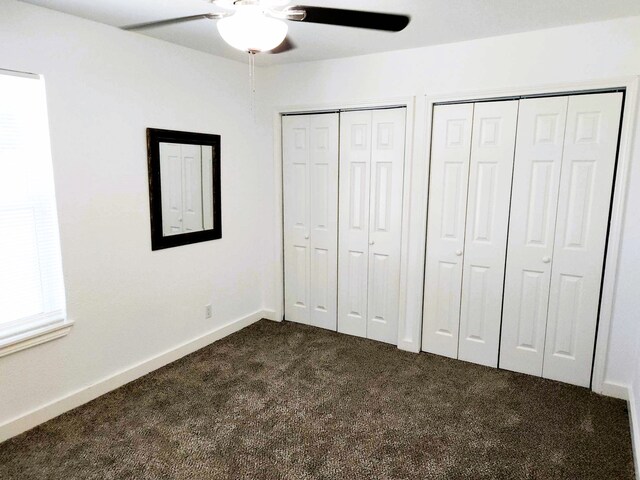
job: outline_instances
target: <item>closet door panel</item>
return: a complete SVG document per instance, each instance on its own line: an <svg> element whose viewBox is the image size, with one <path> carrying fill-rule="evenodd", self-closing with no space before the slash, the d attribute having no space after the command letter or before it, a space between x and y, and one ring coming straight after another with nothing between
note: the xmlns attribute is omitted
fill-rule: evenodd
<svg viewBox="0 0 640 480"><path fill-rule="evenodd" d="M183 182L182 177L183 173L181 149L181 144L166 143L160 142L159 148L161 167L160 171L169 173L164 176L161 173L161 189L163 236L167 236L182 233L183 229L182 221L183 203L182 186Z"/></svg>
<svg viewBox="0 0 640 480"><path fill-rule="evenodd" d="M201 146L202 166L202 191L203 221L203 230L214 229L214 215L213 210L214 206L213 193L214 189L213 184L213 150L212 146Z"/></svg>
<svg viewBox="0 0 640 480"><path fill-rule="evenodd" d="M310 211L310 253L311 257L310 268L310 323L316 326L336 331L337 313L337 236L338 168L338 113L314 115L309 117L309 141L310 195L309 199Z"/></svg>
<svg viewBox="0 0 640 480"><path fill-rule="evenodd" d="M422 349L429 352L456 358L458 353L458 335L460 315L460 306L467 195L474 103L453 105L439 105L434 108L432 134L426 251Z"/></svg>
<svg viewBox="0 0 640 480"><path fill-rule="evenodd" d="M285 319L309 325L311 320L310 307L310 257L309 180L309 162L310 152L309 139L310 121L309 116L283 116L283 172L284 234L285 278Z"/></svg>
<svg viewBox="0 0 640 480"><path fill-rule="evenodd" d="M589 387L590 381L604 254L621 113L622 93L578 95L569 98L566 133L561 174L553 261L543 369L543 377Z"/></svg>
<svg viewBox="0 0 640 480"><path fill-rule="evenodd" d="M500 368L541 376L542 372L551 271L559 184L563 150L568 97L530 98L520 101L508 242L500 355Z"/></svg>
<svg viewBox="0 0 640 480"><path fill-rule="evenodd" d="M370 214L369 227L368 316L367 334L368 338L397 345L398 312L399 308L400 261L404 154L405 146L405 109L388 109L372 111L372 139L369 210Z"/></svg>
<svg viewBox="0 0 640 480"><path fill-rule="evenodd" d="M201 146L195 145L185 144L181 146L183 167L183 224L184 232L188 232L203 231L202 179L202 157Z"/></svg>
<svg viewBox="0 0 640 480"><path fill-rule="evenodd" d="M458 358L480 364L497 367L498 356L507 237L518 107L518 101L501 101L476 104L474 112L464 253Z"/></svg>
<svg viewBox="0 0 640 480"><path fill-rule="evenodd" d="M338 332L365 337L367 333L368 304L369 232L369 215L372 111L355 111L340 113L340 126L339 237L338 269L340 273L340 279L338 283Z"/></svg>

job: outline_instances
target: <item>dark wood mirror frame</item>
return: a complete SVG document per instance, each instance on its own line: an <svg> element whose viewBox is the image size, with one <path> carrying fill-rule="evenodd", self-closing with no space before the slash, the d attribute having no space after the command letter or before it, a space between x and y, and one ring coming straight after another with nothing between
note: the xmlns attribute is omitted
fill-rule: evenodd
<svg viewBox="0 0 640 480"><path fill-rule="evenodd" d="M152 251L184 245L218 239L222 238L221 196L220 156L220 135L175 131L151 128L147 128L147 140L151 235ZM213 224L213 228L196 232L182 233L163 237L161 176L159 143L193 144L212 147Z"/></svg>

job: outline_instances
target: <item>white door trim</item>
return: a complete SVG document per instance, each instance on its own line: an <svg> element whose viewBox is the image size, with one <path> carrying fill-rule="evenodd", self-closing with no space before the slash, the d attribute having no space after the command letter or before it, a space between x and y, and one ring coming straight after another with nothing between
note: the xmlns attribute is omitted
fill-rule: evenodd
<svg viewBox="0 0 640 480"><path fill-rule="evenodd" d="M430 150L432 121L431 114L435 103L492 99L528 95L561 93L566 94L579 92L620 88L626 89L615 183L605 268L603 274L604 279L603 283L592 380L592 391L603 394L611 394L605 383L606 367L617 273L632 151L633 129L635 123L638 95L639 77L633 76L600 81L553 84L541 86L499 89L469 92L456 92L426 96L426 147L427 169L430 163ZM428 186L426 179L420 179L414 188L413 195L423 199L420 212L424 220L423 225L426 231L426 221ZM424 251L420 262L424 270Z"/></svg>
<svg viewBox="0 0 640 480"><path fill-rule="evenodd" d="M412 327L415 322L406 322L407 286L409 274L409 228L412 169L414 162L422 160L420 151L414 149L414 128L416 96L376 99L357 102L339 102L320 104L294 105L275 107L273 114L273 130L274 188L275 192L274 207L277 229L274 255L276 276L275 281L276 309L275 318L281 321L284 315L283 213L282 142L282 114L309 114L333 111L398 107L406 107L405 163L403 185L400 286L400 303L398 327L398 348L418 353L420 346L420 323L417 335L411 334Z"/></svg>

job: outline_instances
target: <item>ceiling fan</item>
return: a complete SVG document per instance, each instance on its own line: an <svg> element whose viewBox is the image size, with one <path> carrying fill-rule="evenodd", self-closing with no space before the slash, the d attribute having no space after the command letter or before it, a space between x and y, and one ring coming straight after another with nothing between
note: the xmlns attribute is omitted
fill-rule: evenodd
<svg viewBox="0 0 640 480"><path fill-rule="evenodd" d="M288 26L283 20L300 22L342 26L396 32L403 30L409 23L410 18L405 15L303 5L287 5L288 0L210 0L220 11L125 26L122 29L133 31L204 19L217 20L217 28L222 38L234 48L253 54L262 52L281 53L295 48L292 42L286 40Z"/></svg>

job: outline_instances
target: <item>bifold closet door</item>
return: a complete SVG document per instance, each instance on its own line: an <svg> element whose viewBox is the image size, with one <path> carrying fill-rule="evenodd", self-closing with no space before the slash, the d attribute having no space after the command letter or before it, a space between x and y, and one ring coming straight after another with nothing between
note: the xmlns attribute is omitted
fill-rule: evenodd
<svg viewBox="0 0 640 480"><path fill-rule="evenodd" d="M372 111L355 111L340 114L340 191L339 206L340 210L339 221L339 269L340 273L338 307L338 332L366 337L367 324L368 276L369 206Z"/></svg>
<svg viewBox="0 0 640 480"><path fill-rule="evenodd" d="M337 217L338 183L338 113L312 115L296 115L283 117L284 248L285 266L285 319L297 322L335 330L337 315Z"/></svg>
<svg viewBox="0 0 640 480"><path fill-rule="evenodd" d="M556 214L564 140L568 97L521 99L514 170L505 283L500 360L500 367L506 369L538 376L542 375L552 257L556 226Z"/></svg>
<svg viewBox="0 0 640 480"><path fill-rule="evenodd" d="M162 172L168 172L168 175L161 176L162 196L163 230L163 235L166 236L203 230L203 200L202 177L202 149L201 145L166 143L162 142L159 147Z"/></svg>
<svg viewBox="0 0 640 480"><path fill-rule="evenodd" d="M181 144L182 151L184 172L183 175L183 190L184 194L183 209L184 211L183 222L184 232L190 232L199 231L203 230L203 214L202 191L202 147L199 145L191 145Z"/></svg>
<svg viewBox="0 0 640 480"><path fill-rule="evenodd" d="M467 195L474 103L434 106L431 151L425 274L422 350L457 359L462 281L462 257L464 246Z"/></svg>
<svg viewBox="0 0 640 480"><path fill-rule="evenodd" d="M169 172L166 176L161 175L161 187L163 194L161 198L162 201L163 235L167 236L182 233L183 200L182 187L183 166L181 150L181 144L163 143L159 144L159 148L161 167L161 172Z"/></svg>
<svg viewBox="0 0 640 480"><path fill-rule="evenodd" d="M600 291L622 103L622 93L608 93L522 100L515 164L500 359L500 367L588 387L590 382Z"/></svg>
<svg viewBox="0 0 640 480"><path fill-rule="evenodd" d="M338 331L393 344L397 343L399 299L402 198L406 109L386 109L379 110L343 112L340 118L341 139L340 144L339 288L338 299Z"/></svg>
<svg viewBox="0 0 640 480"><path fill-rule="evenodd" d="M518 107L518 101L499 101L473 104L443 105L434 107L427 236L424 307L423 350L442 355L497 367L504 274L504 267L514 146Z"/></svg>
<svg viewBox="0 0 640 480"><path fill-rule="evenodd" d="M590 382L607 233L622 106L622 93L579 95L569 97L566 130L558 200L557 222L553 256L543 371L543 377L588 387Z"/></svg>
<svg viewBox="0 0 640 480"><path fill-rule="evenodd" d="M463 257L463 273L458 358L470 362L497 367L501 320L503 291L514 152L518 111L518 100L479 103L475 104L468 191L466 228Z"/></svg>
<svg viewBox="0 0 640 480"><path fill-rule="evenodd" d="M372 145L370 199L368 297L368 311L367 338L397 345L400 276L402 212L406 109L395 109L377 110L372 112Z"/></svg>

